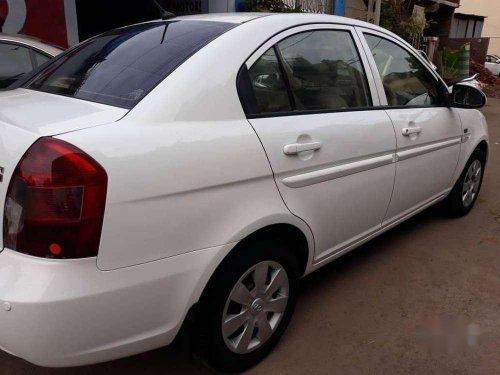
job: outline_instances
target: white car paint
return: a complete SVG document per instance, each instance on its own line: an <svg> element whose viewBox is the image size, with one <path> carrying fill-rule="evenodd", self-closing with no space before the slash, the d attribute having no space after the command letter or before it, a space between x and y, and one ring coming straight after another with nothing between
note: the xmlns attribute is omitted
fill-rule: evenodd
<svg viewBox="0 0 500 375"><path fill-rule="evenodd" d="M488 139L486 123L479 111L444 108L374 110L255 119L247 120L237 94L236 79L241 65L255 61L269 46L297 28L338 28L351 30L362 55L374 104L387 105L382 84L362 38L365 31L380 33L411 50L405 42L379 27L341 17L299 14L261 17L236 15L183 17L184 21L220 19L241 24L212 41L176 69L131 110L127 110L23 89L0 93L1 164L5 171L0 193L3 198L12 173L21 156L38 137L51 135L75 145L96 159L108 173L108 190L98 258L67 260L41 259L4 249L0 256L0 347L35 364L58 367L89 364L134 354L172 343L190 307L196 303L220 262L246 237L273 224L289 224L299 229L307 239L309 249L305 275L443 198L452 187L476 145ZM291 157L283 154L283 146L303 140L305 134L322 145L318 153ZM403 128L421 126L421 134L403 138Z"/></svg>

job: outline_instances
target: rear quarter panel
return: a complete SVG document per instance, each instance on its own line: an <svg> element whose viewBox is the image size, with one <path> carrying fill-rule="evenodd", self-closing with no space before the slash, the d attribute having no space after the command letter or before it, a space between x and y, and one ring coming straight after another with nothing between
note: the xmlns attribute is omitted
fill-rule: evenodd
<svg viewBox="0 0 500 375"><path fill-rule="evenodd" d="M99 269L107 270L129 266L165 258L188 252L221 245L239 240L267 223L282 222L290 216L279 195L273 180L269 165L261 146L248 124L243 121L222 122L178 122L170 124L118 124L60 136L88 152L104 167L108 174L108 193L98 261Z"/></svg>
<svg viewBox="0 0 500 375"><path fill-rule="evenodd" d="M59 137L83 149L98 161L108 173L108 192L104 222L98 259L98 267L103 270L110 270L152 261L238 241L255 231L270 224L287 223L297 226L305 233L313 250L312 234L306 224L288 211L276 187L266 155L258 138L245 117L236 92L236 78L239 68L268 33L253 26L254 32L239 30L248 26L244 24L225 34L197 53L172 73L125 117L117 123L62 135Z"/></svg>

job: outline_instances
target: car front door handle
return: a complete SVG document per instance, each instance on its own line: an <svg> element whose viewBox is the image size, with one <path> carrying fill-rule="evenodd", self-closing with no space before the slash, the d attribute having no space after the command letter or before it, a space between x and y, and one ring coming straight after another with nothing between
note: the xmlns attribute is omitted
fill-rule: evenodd
<svg viewBox="0 0 500 375"><path fill-rule="evenodd" d="M308 151L314 151L319 149L323 146L321 142L311 142L309 143L297 143L293 144L285 145L283 150L284 154L289 155L295 155L301 152Z"/></svg>
<svg viewBox="0 0 500 375"><path fill-rule="evenodd" d="M418 134L422 132L422 128L418 126L414 126L414 127L403 128L402 131L403 136L409 136L413 134Z"/></svg>

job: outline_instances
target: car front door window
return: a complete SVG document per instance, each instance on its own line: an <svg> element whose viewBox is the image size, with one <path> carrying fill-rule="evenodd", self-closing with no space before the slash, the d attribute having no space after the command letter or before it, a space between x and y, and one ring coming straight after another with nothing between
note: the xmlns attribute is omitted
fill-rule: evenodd
<svg viewBox="0 0 500 375"><path fill-rule="evenodd" d="M417 58L396 44L386 39L373 35L367 34L365 37L374 59L383 84L389 106L411 106L444 105L446 101L443 92L442 85L423 65Z"/></svg>

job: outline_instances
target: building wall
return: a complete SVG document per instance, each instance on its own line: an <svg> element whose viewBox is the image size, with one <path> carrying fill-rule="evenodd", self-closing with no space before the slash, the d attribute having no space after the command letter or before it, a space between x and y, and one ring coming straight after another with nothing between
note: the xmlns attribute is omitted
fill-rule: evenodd
<svg viewBox="0 0 500 375"><path fill-rule="evenodd" d="M458 12L463 13L481 15L486 17L484 26L482 36L491 38L488 53L499 54L500 56L500 12L499 10L500 0L462 0Z"/></svg>
<svg viewBox="0 0 500 375"><path fill-rule="evenodd" d="M451 38L478 38L482 37L482 32L484 25L484 20L476 17L471 17L455 14L452 24L450 35Z"/></svg>
<svg viewBox="0 0 500 375"><path fill-rule="evenodd" d="M366 21L367 17L367 8L363 0L348 0L346 4L346 15L347 17L356 19Z"/></svg>

